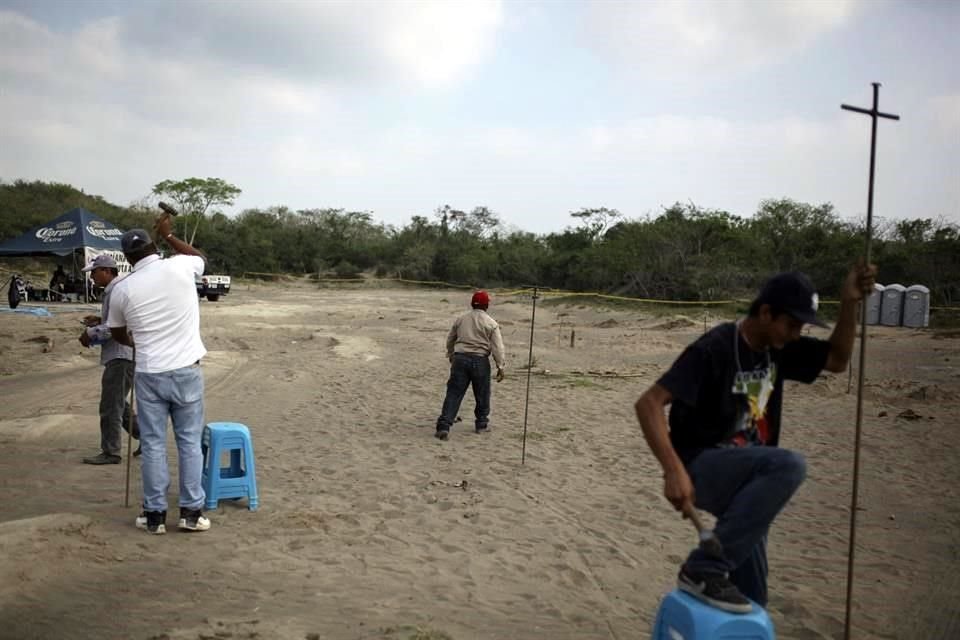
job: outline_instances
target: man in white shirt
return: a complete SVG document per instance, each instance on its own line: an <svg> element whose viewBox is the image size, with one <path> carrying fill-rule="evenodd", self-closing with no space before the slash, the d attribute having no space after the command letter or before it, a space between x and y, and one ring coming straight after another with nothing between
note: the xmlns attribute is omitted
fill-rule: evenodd
<svg viewBox="0 0 960 640"><path fill-rule="evenodd" d="M203 253L172 234L170 216L165 214L157 220L155 231L178 254L162 260L150 235L143 229L128 230L121 238L122 249L133 271L114 287L107 323L115 340L136 347L136 366L135 385L142 451L143 510L135 525L153 534L163 534L166 530L167 490L170 483L166 452L166 428L168 416L172 422L178 450L179 468L179 529L203 532L211 527L201 510L205 497L201 482L202 462L201 438L204 425L204 381L199 362L206 352L199 332L199 307L194 278L204 273L206 259Z"/></svg>
<svg viewBox="0 0 960 640"><path fill-rule="evenodd" d="M446 393L441 413L437 421L435 435L438 439L446 440L468 386L472 386L476 403L475 412L475 433L486 433L489 429L488 422L490 410L491 373L489 357L493 356L497 369L496 379L499 383L504 377L504 347L498 323L487 312L490 299L486 291L476 291L471 300L472 309L457 318L448 335L446 343L446 354L451 366Z"/></svg>

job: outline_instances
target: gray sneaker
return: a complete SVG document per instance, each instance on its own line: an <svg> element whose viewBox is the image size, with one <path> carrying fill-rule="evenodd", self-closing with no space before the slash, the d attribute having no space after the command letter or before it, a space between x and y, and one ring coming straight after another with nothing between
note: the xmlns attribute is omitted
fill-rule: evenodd
<svg viewBox="0 0 960 640"><path fill-rule="evenodd" d="M83 458L83 463L93 465L119 464L121 461L121 456L111 454L104 452L102 452L96 456Z"/></svg>

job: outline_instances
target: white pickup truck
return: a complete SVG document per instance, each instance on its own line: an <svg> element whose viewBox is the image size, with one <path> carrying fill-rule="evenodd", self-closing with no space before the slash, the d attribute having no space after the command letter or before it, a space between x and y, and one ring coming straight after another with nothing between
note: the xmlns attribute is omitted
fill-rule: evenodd
<svg viewBox="0 0 960 640"><path fill-rule="evenodd" d="M230 292L231 280L230 276L220 275L204 275L196 278L196 283L197 293L200 298L206 297L210 302L216 302L221 296Z"/></svg>

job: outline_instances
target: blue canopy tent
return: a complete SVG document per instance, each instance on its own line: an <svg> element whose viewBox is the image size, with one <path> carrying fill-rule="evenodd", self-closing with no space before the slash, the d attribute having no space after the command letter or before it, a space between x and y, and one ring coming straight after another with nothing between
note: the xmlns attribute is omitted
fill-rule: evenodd
<svg viewBox="0 0 960 640"><path fill-rule="evenodd" d="M17 237L0 244L0 256L34 256L51 254L66 256L79 249L91 249L98 253L105 251L121 252L120 238L123 232L111 223L82 208L74 208L49 222L31 229Z"/></svg>
<svg viewBox="0 0 960 640"><path fill-rule="evenodd" d="M47 223L30 229L19 236L0 244L0 256L16 257L49 255L78 257L81 265L102 253L108 253L115 258L121 271L129 271L130 267L125 260L121 250L120 238L124 232L111 223L82 208L74 208ZM77 271L75 260L73 264L75 278Z"/></svg>

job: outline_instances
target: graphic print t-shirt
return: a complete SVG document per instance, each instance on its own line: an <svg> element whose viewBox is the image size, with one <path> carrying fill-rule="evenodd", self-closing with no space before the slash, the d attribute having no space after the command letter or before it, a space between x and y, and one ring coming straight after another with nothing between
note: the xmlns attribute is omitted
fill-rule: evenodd
<svg viewBox="0 0 960 640"><path fill-rule="evenodd" d="M770 353L765 353L762 365L758 367L755 358L753 361L754 369L735 371L730 393L743 397L741 410L736 414L732 434L725 443L741 446L747 444L766 444L770 442L771 432L768 416L768 408L776 386L777 374L777 364L765 357Z"/></svg>
<svg viewBox="0 0 960 640"><path fill-rule="evenodd" d="M720 446L777 445L779 438L783 383L787 379L809 383L815 380L824 367L829 351L829 342L805 336L781 349L771 349L760 352L753 351L741 337L735 323L724 323L712 329L686 348L669 369L657 382L673 395L669 418L671 442L683 460L690 461L701 449Z"/></svg>

